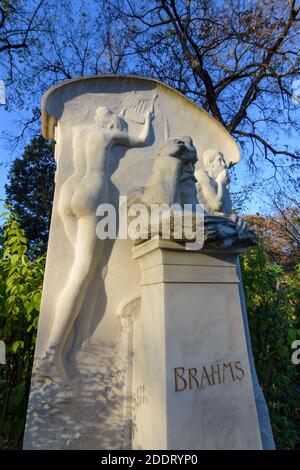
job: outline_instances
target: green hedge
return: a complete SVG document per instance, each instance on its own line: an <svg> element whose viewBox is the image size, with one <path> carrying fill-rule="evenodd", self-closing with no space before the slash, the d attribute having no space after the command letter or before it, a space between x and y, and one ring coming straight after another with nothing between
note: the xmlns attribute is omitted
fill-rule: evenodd
<svg viewBox="0 0 300 470"><path fill-rule="evenodd" d="M300 403L300 380L299 367L293 364L291 358L293 352L291 345L295 339L300 339L300 311L299 307L300 291L300 263L296 264L292 272L285 273L282 267L273 263L269 263L262 239L257 247L248 250L241 260L243 279L255 364L261 386L268 404L276 446L281 449L294 449L299 443L299 435Z"/></svg>
<svg viewBox="0 0 300 470"><path fill-rule="evenodd" d="M27 241L22 230L10 212L1 215L6 218L2 231L0 254L0 339L6 343L6 365L0 365L0 448L11 449L21 448L25 423L26 413L35 343L43 280L45 260L44 255L31 259L27 255Z"/></svg>

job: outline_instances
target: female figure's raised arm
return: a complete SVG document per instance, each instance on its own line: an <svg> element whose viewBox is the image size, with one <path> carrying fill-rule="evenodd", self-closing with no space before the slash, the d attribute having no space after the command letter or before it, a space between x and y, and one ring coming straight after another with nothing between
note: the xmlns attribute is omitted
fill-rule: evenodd
<svg viewBox="0 0 300 470"><path fill-rule="evenodd" d="M144 145L147 141L148 137L149 137L150 125L153 115L150 111L148 111L145 116L145 120L141 133L138 135L134 135L123 132L118 132L115 138L116 143L117 143L132 147L136 147Z"/></svg>

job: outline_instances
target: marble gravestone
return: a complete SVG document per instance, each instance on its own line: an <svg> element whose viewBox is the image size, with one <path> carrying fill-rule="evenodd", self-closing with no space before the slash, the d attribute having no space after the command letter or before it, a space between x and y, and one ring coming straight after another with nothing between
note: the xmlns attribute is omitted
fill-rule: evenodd
<svg viewBox="0 0 300 470"><path fill-rule="evenodd" d="M230 202L228 169L240 160L240 149L224 128L204 111L173 89L155 80L131 76L91 76L66 81L49 89L42 100L43 137L55 140L56 182L41 308L24 440L24 449L272 449L274 445L267 407L257 380L253 359L238 259L245 246L255 243L255 236L241 219L233 213ZM204 204L204 247L193 251L186 249L184 240L155 238L146 240L114 239L100 240L96 234L100 204L110 204L118 210L120 196L128 196L129 205L138 200L148 207L153 203Z"/></svg>

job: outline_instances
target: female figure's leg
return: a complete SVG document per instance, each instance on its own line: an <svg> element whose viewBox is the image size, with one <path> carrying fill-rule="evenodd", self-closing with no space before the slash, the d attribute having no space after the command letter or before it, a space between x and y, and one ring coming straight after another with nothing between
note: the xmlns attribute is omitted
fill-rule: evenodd
<svg viewBox="0 0 300 470"><path fill-rule="evenodd" d="M48 342L50 351L53 351L52 365L58 369L65 377L68 375L65 367L64 354L64 347L69 335L80 312L88 288L95 271L103 250L103 241L98 239L96 235L96 228L97 220L96 215L88 215L78 220L77 235L77 239L75 251L75 257L69 278L58 299L56 306L55 320L51 330L50 337Z"/></svg>
<svg viewBox="0 0 300 470"><path fill-rule="evenodd" d="M72 176L62 185L60 195L59 197L58 210L65 232L73 248L75 249L76 240L77 234L77 218L74 214L71 207L71 202L78 183L76 179Z"/></svg>

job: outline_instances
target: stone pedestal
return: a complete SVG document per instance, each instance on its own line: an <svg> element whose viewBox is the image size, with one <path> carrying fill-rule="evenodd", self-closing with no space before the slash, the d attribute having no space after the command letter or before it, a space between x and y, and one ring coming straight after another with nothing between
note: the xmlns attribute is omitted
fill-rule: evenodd
<svg viewBox="0 0 300 470"><path fill-rule="evenodd" d="M262 445L249 363L242 313L237 272L238 252L215 250L187 251L178 244L161 240L151 240L134 248L134 258L139 261L141 273L141 311L135 321L133 343L133 369L132 373L133 409L133 449L261 449Z"/></svg>

